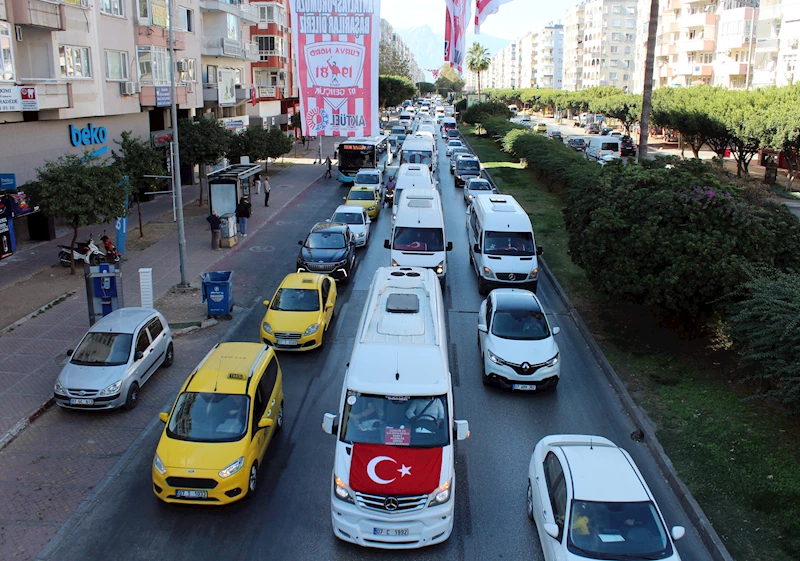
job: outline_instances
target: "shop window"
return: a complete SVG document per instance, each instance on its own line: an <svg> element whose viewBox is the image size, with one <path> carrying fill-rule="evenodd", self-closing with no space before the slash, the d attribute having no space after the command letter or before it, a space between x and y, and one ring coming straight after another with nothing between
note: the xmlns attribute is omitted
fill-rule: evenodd
<svg viewBox="0 0 800 561"><path fill-rule="evenodd" d="M66 46L59 46L59 53L61 72L61 77L78 78L89 78L92 76L90 59L88 47Z"/></svg>
<svg viewBox="0 0 800 561"><path fill-rule="evenodd" d="M15 81L11 32L11 25L6 22L0 22L0 81Z"/></svg>
<svg viewBox="0 0 800 561"><path fill-rule="evenodd" d="M128 53L123 51L115 51L105 50L106 66L106 80L111 81L124 81L128 80Z"/></svg>

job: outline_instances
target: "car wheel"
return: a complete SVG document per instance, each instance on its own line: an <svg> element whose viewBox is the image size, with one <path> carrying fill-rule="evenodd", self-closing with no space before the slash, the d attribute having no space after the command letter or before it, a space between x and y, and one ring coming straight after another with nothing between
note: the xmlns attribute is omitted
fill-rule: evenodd
<svg viewBox="0 0 800 561"><path fill-rule="evenodd" d="M163 362L163 367L169 368L173 364L174 360L174 347L172 342L170 342L167 349L165 358Z"/></svg>
<svg viewBox="0 0 800 561"><path fill-rule="evenodd" d="M131 410L135 408L138 404L139 398L139 386L137 382L133 382L129 388L124 406L125 410Z"/></svg>
<svg viewBox="0 0 800 561"><path fill-rule="evenodd" d="M321 350L322 349L324 348L325 344L325 333L327 329L323 329L320 340L320 343L318 347L317 348Z"/></svg>
<svg viewBox="0 0 800 561"><path fill-rule="evenodd" d="M276 427L275 432L282 430L283 425L284 405L282 400L276 421Z"/></svg>
<svg viewBox="0 0 800 561"><path fill-rule="evenodd" d="M527 490L527 498L526 502L527 510L528 517L533 521L534 520L533 505L533 495L532 486L529 480Z"/></svg>
<svg viewBox="0 0 800 561"><path fill-rule="evenodd" d="M251 467L249 476L248 481L248 486L245 498L249 498L253 497L257 489L258 467L257 462L254 462Z"/></svg>
<svg viewBox="0 0 800 561"><path fill-rule="evenodd" d="M487 293L487 287L486 283L483 278L479 276L478 279L478 288L479 294L484 295Z"/></svg>

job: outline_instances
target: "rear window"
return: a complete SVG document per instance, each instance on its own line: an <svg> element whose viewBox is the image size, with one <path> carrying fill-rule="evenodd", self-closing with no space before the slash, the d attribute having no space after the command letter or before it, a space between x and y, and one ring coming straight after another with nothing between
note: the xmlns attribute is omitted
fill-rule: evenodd
<svg viewBox="0 0 800 561"><path fill-rule="evenodd" d="M617 143L610 142L608 143L603 143L601 146L601 150L619 151L619 144Z"/></svg>

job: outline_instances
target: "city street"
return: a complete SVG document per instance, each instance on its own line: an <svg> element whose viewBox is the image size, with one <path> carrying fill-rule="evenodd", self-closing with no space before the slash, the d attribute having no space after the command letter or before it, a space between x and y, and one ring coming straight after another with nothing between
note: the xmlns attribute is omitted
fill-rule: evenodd
<svg viewBox="0 0 800 561"><path fill-rule="evenodd" d="M551 324L561 326L558 342L563 362L562 379L556 391L542 394L513 394L484 387L481 381L480 358L476 347L477 313L481 300L466 248L465 207L460 189L455 189L444 155L444 143L439 139L439 175L448 239L453 242L445 295L456 418L469 420L472 437L456 445L456 522L452 537L442 546L410 552L378 552L339 542L331 532L330 503L334 440L320 429L323 412L338 412L341 387L365 297L375 268L390 264L383 240L390 235L391 211L385 208L373 225L368 247L360 251L353 283L340 287L335 320L324 350L296 355L281 353L286 408L284 429L269 448L255 497L225 508L179 507L162 504L152 493L150 472L153 455L163 424L151 421L129 454L124 455L106 478L38 558L57 561L113 558L118 560L315 559L542 559L539 541L525 511L526 474L530 455L538 439L552 433L590 433L607 437L630 451L659 503L668 525L686 525L687 535L676 545L684 561L707 561L711 559L645 447L629 438L635 428L547 278L540 279L538 295L551 315ZM244 317L228 334L217 328L217 335L233 341L258 341L264 298L269 299L284 276L294 270L298 244L314 223L329 218L347 191L334 180L319 180L288 204L277 217L249 237L236 258L235 287ZM174 394L193 366L186 359L173 365L169 377L160 382L158 398ZM195 338L176 339L176 357L193 341L192 358L204 355ZM58 418L78 416L50 410L45 416L49 426L58 427Z"/></svg>

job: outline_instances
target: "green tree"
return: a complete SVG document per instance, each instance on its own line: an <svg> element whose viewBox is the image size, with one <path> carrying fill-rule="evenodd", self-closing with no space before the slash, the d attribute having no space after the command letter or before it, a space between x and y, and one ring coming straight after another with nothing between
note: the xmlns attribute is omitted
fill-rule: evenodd
<svg viewBox="0 0 800 561"><path fill-rule="evenodd" d="M383 37L379 45L379 75L401 76L411 80L411 67L408 58L398 51L390 40L383 40Z"/></svg>
<svg viewBox="0 0 800 561"><path fill-rule="evenodd" d="M140 238L144 237L142 216L140 204L141 200L148 192L157 191L159 184L163 184L165 180L145 177L147 175L155 175L166 176L166 171L164 167L164 154L153 147L151 143L142 139L131 136L131 131L122 131L120 140L114 140L119 147L119 152L112 151L113 160L121 175L127 178L130 194L136 203L139 223Z"/></svg>
<svg viewBox="0 0 800 561"><path fill-rule="evenodd" d="M381 75L379 78L379 103L382 108L399 106L405 100L414 97L416 91L415 87L408 78L401 76L387 76Z"/></svg>
<svg viewBox="0 0 800 561"><path fill-rule="evenodd" d="M222 157L228 152L232 134L225 128L221 122L212 117L200 117L195 120L185 119L180 120L178 124L181 162L199 166L201 183L200 188L199 206L203 205L203 192L207 187L207 171L206 166L217 164Z"/></svg>
<svg viewBox="0 0 800 561"><path fill-rule="evenodd" d="M452 91L456 97L460 96L463 90L465 83L454 69L448 64L444 64L440 70L439 77L436 81L435 84L440 93L446 94Z"/></svg>
<svg viewBox="0 0 800 561"><path fill-rule="evenodd" d="M641 119L641 97L633 94L621 94L619 95L598 98L589 103L589 107L592 112L601 114L609 118L618 119L623 123L626 134L630 134L630 127Z"/></svg>
<svg viewBox="0 0 800 561"><path fill-rule="evenodd" d="M481 93L481 74L490 68L491 61L488 49L477 42L474 42L467 53L466 61L468 69L472 72L476 73L477 79L478 93Z"/></svg>
<svg viewBox="0 0 800 561"><path fill-rule="evenodd" d="M265 166L268 165L268 158L276 159L290 152L294 144L293 140L277 127L272 127L266 131L265 140L265 147L264 158L266 161Z"/></svg>
<svg viewBox="0 0 800 561"><path fill-rule="evenodd" d="M793 180L800 174L800 105L798 101L800 97L800 84L796 84L790 87L776 89L774 101L770 103L768 111L764 116L766 128L768 132L765 144L771 148L782 153L788 168L786 189L791 189Z"/></svg>
<svg viewBox="0 0 800 561"><path fill-rule="evenodd" d="M241 161L241 157L246 156L250 158L251 162L255 162L266 158L268 131L262 126L250 126L239 133L232 135L227 154L228 159L233 163L237 163Z"/></svg>
<svg viewBox="0 0 800 561"><path fill-rule="evenodd" d="M488 101L490 102L477 103L466 109L462 114L463 121L472 124L476 124L480 123L487 118L503 118L507 120L511 118L512 114L504 102L496 101Z"/></svg>
<svg viewBox="0 0 800 561"><path fill-rule="evenodd" d="M37 179L25 185L25 190L46 215L61 219L68 223L73 230L73 235L70 245L71 251L75 248L79 228L91 225L98 225L126 214L126 197L128 193L127 184L123 183L119 168L99 160L86 150L83 155L67 154L54 161L47 161L43 167L37 169ZM71 274L75 275L75 262L71 252Z"/></svg>
<svg viewBox="0 0 800 561"><path fill-rule="evenodd" d="M435 84L427 82L418 82L416 85L421 95L423 95L428 93L432 93L436 92L436 88Z"/></svg>

